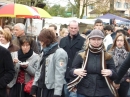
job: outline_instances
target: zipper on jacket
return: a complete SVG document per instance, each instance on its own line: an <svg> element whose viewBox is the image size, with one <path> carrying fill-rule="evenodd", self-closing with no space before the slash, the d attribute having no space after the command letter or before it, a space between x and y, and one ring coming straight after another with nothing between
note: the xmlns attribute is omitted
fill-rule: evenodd
<svg viewBox="0 0 130 97"><path fill-rule="evenodd" d="M42 97L43 88L41 91L41 97Z"/></svg>
<svg viewBox="0 0 130 97"><path fill-rule="evenodd" d="M96 79L96 81L95 85L96 83L95 87L94 94L93 96L95 96L97 85L97 75L95 79Z"/></svg>
<svg viewBox="0 0 130 97"><path fill-rule="evenodd" d="M20 83L21 85L21 86L20 90L21 88L20 93L20 97L21 97L22 91L22 83Z"/></svg>

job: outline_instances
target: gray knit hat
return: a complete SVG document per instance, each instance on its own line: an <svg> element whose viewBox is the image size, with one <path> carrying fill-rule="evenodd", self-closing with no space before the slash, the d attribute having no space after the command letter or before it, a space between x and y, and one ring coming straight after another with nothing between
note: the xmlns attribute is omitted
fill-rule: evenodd
<svg viewBox="0 0 130 97"><path fill-rule="evenodd" d="M93 29L95 30L92 30L88 37L91 38L97 37L102 38L104 38L104 35L102 31L97 29Z"/></svg>

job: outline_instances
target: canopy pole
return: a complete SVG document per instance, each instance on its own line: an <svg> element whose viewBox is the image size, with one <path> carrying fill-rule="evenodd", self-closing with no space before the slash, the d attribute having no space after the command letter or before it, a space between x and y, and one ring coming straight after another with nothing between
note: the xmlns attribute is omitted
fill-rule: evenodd
<svg viewBox="0 0 130 97"><path fill-rule="evenodd" d="M16 16L14 20L15 20L14 23L15 21L15 25L16 23ZM16 2L16 0L14 0L14 5Z"/></svg>

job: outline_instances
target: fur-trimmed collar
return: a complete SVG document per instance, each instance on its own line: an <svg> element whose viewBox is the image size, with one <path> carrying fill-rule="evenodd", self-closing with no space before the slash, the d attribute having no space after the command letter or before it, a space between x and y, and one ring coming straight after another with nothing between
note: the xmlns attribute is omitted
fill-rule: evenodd
<svg viewBox="0 0 130 97"><path fill-rule="evenodd" d="M89 47L89 40L88 37L84 43L83 48L83 50L78 54L80 54L83 59L84 59L86 51ZM106 53L105 46L103 44L103 48L105 56L105 60L110 60L112 58L112 54L107 52Z"/></svg>

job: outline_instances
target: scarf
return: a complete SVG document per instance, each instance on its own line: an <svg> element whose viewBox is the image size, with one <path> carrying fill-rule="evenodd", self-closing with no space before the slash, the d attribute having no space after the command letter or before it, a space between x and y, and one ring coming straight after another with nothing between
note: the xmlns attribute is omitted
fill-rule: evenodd
<svg viewBox="0 0 130 97"><path fill-rule="evenodd" d="M106 69L107 67L105 61L104 47L103 49L104 45L102 44L100 47L96 48L89 44L88 47L88 49L86 51L86 55L82 65L82 69L85 70L87 63L89 55L88 57L89 53L89 51L93 53L101 53L101 59L102 65L102 69ZM116 97L118 97L118 95L116 89L113 87L112 82L109 77L104 77L107 84L112 94ZM82 78L78 76L79 77L77 77L69 83L67 85L69 86L67 87L69 91L72 91L75 87L82 79Z"/></svg>
<svg viewBox="0 0 130 97"><path fill-rule="evenodd" d="M54 46L58 45L57 41L56 43L51 44L48 46L44 48L43 49L43 54L46 55Z"/></svg>
<svg viewBox="0 0 130 97"><path fill-rule="evenodd" d="M54 43L48 46L49 47L43 48L42 52L43 50L43 54L42 59L40 63L40 67L42 65L46 58L47 56L48 58L49 54L51 54L55 52L58 46L58 43ZM46 56L46 57L45 58L45 56Z"/></svg>
<svg viewBox="0 0 130 97"><path fill-rule="evenodd" d="M22 49L21 49L19 50L18 51L18 59L22 62L26 62L26 60L32 56L33 52L33 50L31 48L28 53L24 54L22 51ZM20 71L19 71L17 79L17 83L25 83L25 72L24 68L20 67Z"/></svg>
<svg viewBox="0 0 130 97"><path fill-rule="evenodd" d="M88 49L89 47L90 52L95 53L101 53L103 49L103 44L99 47L93 47L93 46L89 44Z"/></svg>
<svg viewBox="0 0 130 97"><path fill-rule="evenodd" d="M128 57L128 52L126 51L124 47L120 48L116 47L113 52L113 58L115 63L115 67L116 66L120 65L118 63L119 61L119 57L124 58L122 59L126 59L127 55Z"/></svg>
<svg viewBox="0 0 130 97"><path fill-rule="evenodd" d="M103 49L103 45L99 46L101 47L96 48L89 44L88 45L88 49L87 47L85 54L86 52L85 56L86 55L83 62L82 67L83 71L86 67L89 53L89 51L93 53L101 53ZM78 76L78 77L66 85L68 85L67 89L68 87L69 91L72 91L75 86L80 82L82 78Z"/></svg>
<svg viewBox="0 0 130 97"><path fill-rule="evenodd" d="M26 60L32 56L33 52L33 50L31 48L28 53L24 54L22 51L22 49L21 49L19 50L18 51L18 59L22 62L26 62Z"/></svg>

